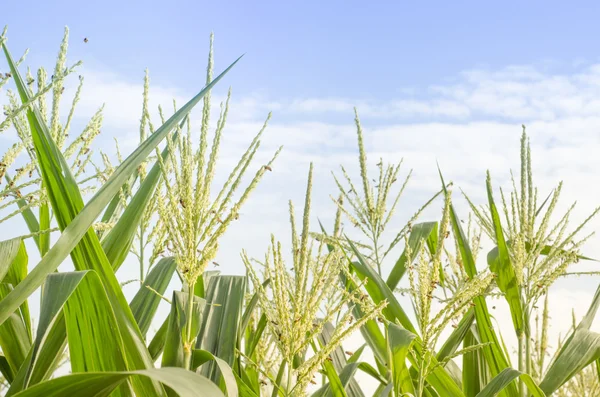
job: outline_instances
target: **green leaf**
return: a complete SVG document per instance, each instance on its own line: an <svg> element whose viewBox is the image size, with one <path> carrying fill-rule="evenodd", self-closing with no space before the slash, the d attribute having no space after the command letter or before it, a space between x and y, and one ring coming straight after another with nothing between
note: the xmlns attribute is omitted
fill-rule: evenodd
<svg viewBox="0 0 600 397"><path fill-rule="evenodd" d="M563 345L553 361L550 365L540 385L541 389L548 395L552 394L561 386L584 368L600 358L600 334L595 332L589 331L600 304L600 286L598 288L588 311L576 328Z"/></svg>
<svg viewBox="0 0 600 397"><path fill-rule="evenodd" d="M108 301L106 293L96 273L91 270L81 272L54 273L47 276L42 292L39 323L35 340L24 367L26 371L20 379L11 386L8 395L12 395L30 385L34 368L44 372L47 362L40 362L40 353L47 341L56 341L49 336L58 329L63 331L67 330L70 352L70 360L73 371L98 370L114 370L126 367L123 355L124 348L119 334L115 333L116 321ZM58 322L63 328L52 326Z"/></svg>
<svg viewBox="0 0 600 397"><path fill-rule="evenodd" d="M527 387L531 396L536 397L546 397L546 395L534 382L530 375L523 373L511 368L506 368L499 374L492 379L481 392L477 394L477 397L493 397L511 385L514 385L514 379L520 378Z"/></svg>
<svg viewBox="0 0 600 397"><path fill-rule="evenodd" d="M418 252L420 248L419 246L423 240L427 240L432 233L437 234L437 222L425 222L413 225L408 241L411 252ZM397 286L407 269L407 253L405 248L398 260L397 260L388 277L387 282L389 289L393 291Z"/></svg>
<svg viewBox="0 0 600 397"><path fill-rule="evenodd" d="M178 368L162 368L123 372L102 372L98 373L92 372L73 374L60 377L38 384L15 395L15 397L36 397L40 396L49 397L77 396L98 397L108 396L118 387L129 378L143 376L162 383L172 389L181 397L222 397L223 395L219 388L207 379L195 373Z"/></svg>
<svg viewBox="0 0 600 397"><path fill-rule="evenodd" d="M202 320L196 343L196 348L208 351L226 362L229 366L233 366L234 362L236 346L240 337L239 332L242 315L243 303L246 290L246 276L223 276L219 275L211 278L205 295L207 306L202 314ZM203 367L200 373L218 384L219 382L218 362L214 361Z"/></svg>
<svg viewBox="0 0 600 397"><path fill-rule="evenodd" d="M520 290L518 286L514 268L511 261L506 241L505 240L499 214L493 198L492 186L489 171L487 177L486 185L491 217L495 233L496 250L489 252L497 255L488 255L488 262L491 271L497 275L496 282L499 288L504 294L505 298L508 302L515 331L518 337L523 332L526 325L524 317L523 305Z"/></svg>
<svg viewBox="0 0 600 397"><path fill-rule="evenodd" d="M169 321L169 317L167 317L155 334L152 339L148 347L148 349L153 361L157 360L160 355L163 352L167 334Z"/></svg>
<svg viewBox="0 0 600 397"><path fill-rule="evenodd" d="M325 360L323 364L327 378L329 379L328 389L331 393L332 396L337 397L348 397L345 390L344 385L340 379L337 372L332 363L327 360Z"/></svg>
<svg viewBox="0 0 600 397"><path fill-rule="evenodd" d="M475 397L488 382L488 369L483 355L481 350L479 349L464 354L462 357L463 366L462 377L463 390L466 397ZM468 348L476 345L480 343L476 336L477 332L477 328L475 326L466 333L464 340L463 348Z"/></svg>
<svg viewBox="0 0 600 397"><path fill-rule="evenodd" d="M388 327L388 335L390 348L392 355L392 378L394 386L395 395L401 395L404 393L415 393L414 386L406 363L406 359L410 349L416 337L415 334L392 323L390 323Z"/></svg>
<svg viewBox="0 0 600 397"><path fill-rule="evenodd" d="M472 324L474 323L474 319L475 317L473 309L469 309L465 314L457 326L446 340L438 352L437 357L438 361L441 361L456 352L463 341Z"/></svg>
<svg viewBox="0 0 600 397"><path fill-rule="evenodd" d="M231 397L238 397L238 388L235 376L230 366L225 361L205 350L198 349L194 349L192 353L192 368L196 369L206 363L214 362L218 368L222 377L227 395Z"/></svg>
<svg viewBox="0 0 600 397"><path fill-rule="evenodd" d="M30 317L27 301L25 301L18 310L13 313L6 322L0 325L0 346L8 365L9 374L8 378L12 382L22 364L25 360L30 349L32 340ZM27 271L27 254L23 243L20 238L0 242L0 300L8 295L13 289L17 285L26 277Z"/></svg>
<svg viewBox="0 0 600 397"><path fill-rule="evenodd" d="M161 298L158 294L163 294L170 282L177 266L173 257L163 258L155 265L130 303L130 307L142 334L145 336L150 326L160 302Z"/></svg>
<svg viewBox="0 0 600 397"><path fill-rule="evenodd" d="M173 291L173 296L170 314L168 320L168 326L162 360L162 366L178 367L185 368L184 357L184 348L183 344L184 338L183 334L187 323L187 319L188 293L180 291ZM202 313L205 309L206 301L194 295L194 301L192 313L192 337L196 336L199 330Z"/></svg>

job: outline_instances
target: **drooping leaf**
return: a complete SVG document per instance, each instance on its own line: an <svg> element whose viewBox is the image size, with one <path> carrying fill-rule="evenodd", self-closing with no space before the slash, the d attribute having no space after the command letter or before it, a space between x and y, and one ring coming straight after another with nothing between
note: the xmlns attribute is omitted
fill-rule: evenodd
<svg viewBox="0 0 600 397"><path fill-rule="evenodd" d="M505 389L510 385L514 385L514 380L518 378L526 385L531 396L536 397L546 397L546 395L534 382L530 375L523 373L511 368L505 369L499 374L492 379L480 393L478 393L476 397L493 397Z"/></svg>
<svg viewBox="0 0 600 397"><path fill-rule="evenodd" d="M72 374L60 377L38 384L15 395L15 397L54 397L73 396L102 397L109 396L114 390L130 378L138 376L148 377L167 386L173 390L181 397L223 397L223 394L216 385L200 375L178 368L162 368L123 372L92 372Z"/></svg>

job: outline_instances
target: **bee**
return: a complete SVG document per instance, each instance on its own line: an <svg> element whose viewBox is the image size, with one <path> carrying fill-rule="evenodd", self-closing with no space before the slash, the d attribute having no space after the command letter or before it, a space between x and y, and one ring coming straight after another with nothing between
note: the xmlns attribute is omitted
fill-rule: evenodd
<svg viewBox="0 0 600 397"><path fill-rule="evenodd" d="M265 381L261 379L260 382L261 385L266 386L268 385L266 381L265 383Z"/></svg>
<svg viewBox="0 0 600 397"><path fill-rule="evenodd" d="M278 326L278 323L274 321L270 321L273 325Z"/></svg>
<svg viewBox="0 0 600 397"><path fill-rule="evenodd" d="M316 382L315 381L311 379L310 382L311 384L315 385L318 383Z"/></svg>
<svg viewBox="0 0 600 397"><path fill-rule="evenodd" d="M88 43L88 41L89 41L87 37L86 36L83 40L84 43Z"/></svg>
<svg viewBox="0 0 600 397"><path fill-rule="evenodd" d="M269 171L272 171L272 168L270 166L266 165L265 164L264 168Z"/></svg>
<svg viewBox="0 0 600 397"><path fill-rule="evenodd" d="M187 274L188 273L190 269L186 267L186 269L185 267L182 271L183 274Z"/></svg>
<svg viewBox="0 0 600 397"><path fill-rule="evenodd" d="M182 207L183 208L185 209L186 207L185 201L182 199L181 200L180 198L179 203Z"/></svg>
<svg viewBox="0 0 600 397"><path fill-rule="evenodd" d="M456 329L458 326L456 324L452 324L452 327Z"/></svg>
<svg viewBox="0 0 600 397"><path fill-rule="evenodd" d="M445 234L445 238L448 238L450 235L450 231L446 231Z"/></svg>
<svg viewBox="0 0 600 397"><path fill-rule="evenodd" d="M29 195L27 198L28 202L32 202L34 198L34 197L33 195Z"/></svg>
<svg viewBox="0 0 600 397"><path fill-rule="evenodd" d="M539 284L536 286L541 289L542 287L543 289L543 285Z"/></svg>
<svg viewBox="0 0 600 397"><path fill-rule="evenodd" d="M471 302L470 305L471 307L475 307L477 305L473 302Z"/></svg>
<svg viewBox="0 0 600 397"><path fill-rule="evenodd" d="M328 356L326 359L327 361L332 362L333 361L331 357Z"/></svg>
<svg viewBox="0 0 600 397"><path fill-rule="evenodd" d="M345 354L349 356L352 356L354 353L350 351L345 351Z"/></svg>
<svg viewBox="0 0 600 397"><path fill-rule="evenodd" d="M5 72L5 77L9 78L12 77L12 74L8 72L6 74Z"/></svg>
<svg viewBox="0 0 600 397"><path fill-rule="evenodd" d="M383 323L384 323L384 319L380 317L378 317L377 320L378 322Z"/></svg>
<svg viewBox="0 0 600 397"><path fill-rule="evenodd" d="M27 80L27 84L30 85L34 83L36 81L32 78L31 78Z"/></svg>
<svg viewBox="0 0 600 397"><path fill-rule="evenodd" d="M236 220L240 219L239 218L239 213L235 213L234 218Z"/></svg>
<svg viewBox="0 0 600 397"><path fill-rule="evenodd" d="M492 306L492 309L496 309L496 306Z"/></svg>
<svg viewBox="0 0 600 397"><path fill-rule="evenodd" d="M212 262L214 266L218 267L221 265L219 263L212 261L214 262Z"/></svg>
<svg viewBox="0 0 600 397"><path fill-rule="evenodd" d="M61 94L64 93L65 88L63 86L61 89Z"/></svg>
<svg viewBox="0 0 600 397"><path fill-rule="evenodd" d="M9 116L9 113L6 111L5 111L2 113L6 116Z"/></svg>
<svg viewBox="0 0 600 397"><path fill-rule="evenodd" d="M294 322L295 323L299 322L301 319L300 317L299 317L295 319Z"/></svg>
<svg viewBox="0 0 600 397"><path fill-rule="evenodd" d="M77 166L81 166L82 161L80 160L77 161Z"/></svg>
<svg viewBox="0 0 600 397"><path fill-rule="evenodd" d="M22 195L20 191L18 190L16 190L15 193L17 197L18 198L22 198Z"/></svg>
<svg viewBox="0 0 600 397"><path fill-rule="evenodd" d="M85 150L84 148L83 154L88 154L90 151L89 147L88 149L87 147Z"/></svg>
<svg viewBox="0 0 600 397"><path fill-rule="evenodd" d="M397 178L394 178L391 183L395 183L397 180Z"/></svg>
<svg viewBox="0 0 600 397"><path fill-rule="evenodd" d="M349 189L347 193L350 194L348 193L352 193L355 191L353 189Z"/></svg>
<svg viewBox="0 0 600 397"><path fill-rule="evenodd" d="M0 167L1 167L5 168L6 166L6 164L2 162L0 162Z"/></svg>
<svg viewBox="0 0 600 397"><path fill-rule="evenodd" d="M16 168L16 172L18 173L23 172L23 168Z"/></svg>

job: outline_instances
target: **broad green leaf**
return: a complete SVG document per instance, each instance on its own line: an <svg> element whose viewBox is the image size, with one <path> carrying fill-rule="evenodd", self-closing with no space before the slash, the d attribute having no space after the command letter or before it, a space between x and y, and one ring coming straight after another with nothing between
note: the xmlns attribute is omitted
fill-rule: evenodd
<svg viewBox="0 0 600 397"><path fill-rule="evenodd" d="M30 316L27 301L25 301L17 311L12 314L6 322L0 325L0 346L9 366L9 374L8 379L12 382L21 366L25 360L31 347L32 338ZM23 243L20 238L0 242L0 299L2 299L10 293L27 275L27 254Z"/></svg>
<svg viewBox="0 0 600 397"><path fill-rule="evenodd" d="M31 380L34 370L43 371L45 362L39 362L40 352L48 341L53 341L52 332L62 328L52 326L58 322L63 325L62 330L67 331L71 356L70 360L73 371L98 370L113 370L125 367L123 342L114 331L116 324L107 296L97 275L91 270L81 272L54 273L47 276L42 293L40 315L35 341L24 366L26 370L19 382L12 385L8 395L12 395L32 384ZM62 315L64 308L66 315Z"/></svg>
<svg viewBox="0 0 600 397"><path fill-rule="evenodd" d="M549 396L561 386L584 368L600 358L600 334L589 330L600 305L600 286L598 288L588 311L574 331L564 343L553 361L550 365L539 387Z"/></svg>
<svg viewBox="0 0 600 397"><path fill-rule="evenodd" d="M420 248L419 246L423 240L427 240L432 233L437 233L437 222L425 222L413 225L408 241L411 252L418 252ZM407 253L405 249L393 267L388 277L387 282L388 287L393 291L397 286L407 269Z"/></svg>
<svg viewBox="0 0 600 397"><path fill-rule="evenodd" d="M486 363L481 350L478 349L464 354L462 357L463 366L462 377L463 390L466 397L475 397L488 382L488 371ZM469 329L464 338L463 348L467 348L479 344L479 341L476 336L477 328L474 326L473 328Z"/></svg>
<svg viewBox="0 0 600 397"><path fill-rule="evenodd" d="M514 267L512 265L499 214L494 201L490 176L488 171L486 185L491 217L495 233L496 250L494 251L497 255L488 255L488 262L491 271L497 275L496 282L499 288L504 294L505 298L508 302L515 331L518 337L523 332L526 325L524 317L523 305L520 290L518 285Z"/></svg>
<svg viewBox="0 0 600 397"><path fill-rule="evenodd" d="M213 361L219 370L228 396L233 397L238 397L238 388L235 376L230 366L225 361L205 350L194 349L192 353L192 368L196 369L197 367L202 366ZM198 370L196 370L197 374Z"/></svg>
<svg viewBox="0 0 600 397"><path fill-rule="evenodd" d="M514 380L518 378L526 385L531 396L536 397L546 397L546 395L534 382L530 375L523 373L511 368L506 368L499 374L492 379L481 392L477 394L477 397L493 397L511 385L514 385Z"/></svg>
<svg viewBox="0 0 600 397"><path fill-rule="evenodd" d="M150 378L167 386L173 390L181 397L223 397L222 392L212 382L198 374L178 368L162 368L123 372L95 372L79 373L60 377L38 384L15 395L15 397L54 397L73 396L102 397L109 396L114 390L130 378L142 376Z"/></svg>
<svg viewBox="0 0 600 397"><path fill-rule="evenodd" d="M234 362L236 346L240 337L239 332L242 315L243 303L246 290L246 276L223 276L219 275L211 278L205 295L207 306L202 314L201 324L196 343L196 348L206 350L226 362L229 366L233 366ZM220 375L217 366L218 362L214 361L202 367L200 373L218 384Z"/></svg>
<svg viewBox="0 0 600 397"><path fill-rule="evenodd" d="M392 356L392 378L394 386L395 395L401 395L404 393L410 393L414 394L415 390L413 384L406 362L407 356L412 344L416 338L415 334L392 323L390 323L388 327L388 336L390 348Z"/></svg>
<svg viewBox="0 0 600 397"><path fill-rule="evenodd" d="M130 307L142 334L145 336L150 326L160 302L161 298L158 294L163 294L170 282L177 266L173 257L162 258L152 269L131 302Z"/></svg>
<svg viewBox="0 0 600 397"><path fill-rule="evenodd" d="M162 360L162 366L177 367L185 368L184 355L184 334L187 322L188 293L179 291L173 291L171 310L168 320L168 326ZM194 302L192 312L192 336L195 337L199 330L202 313L205 309L206 301L194 295Z"/></svg>
<svg viewBox="0 0 600 397"><path fill-rule="evenodd" d="M347 397L344 385L341 380L337 372L332 363L327 360L325 360L323 364L324 369L327 377L329 381L328 387L328 391L330 392L333 397Z"/></svg>

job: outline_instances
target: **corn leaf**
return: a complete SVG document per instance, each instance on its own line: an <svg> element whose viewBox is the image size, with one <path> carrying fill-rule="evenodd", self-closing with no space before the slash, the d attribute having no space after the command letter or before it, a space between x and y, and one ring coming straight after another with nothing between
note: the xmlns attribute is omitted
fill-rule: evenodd
<svg viewBox="0 0 600 397"><path fill-rule="evenodd" d="M476 397L493 397L509 386L514 384L514 380L518 378L526 385L531 396L536 397L546 397L546 395L534 382L530 375L523 373L511 368L507 368L491 380L486 386Z"/></svg>
<svg viewBox="0 0 600 397"><path fill-rule="evenodd" d="M152 269L131 302L130 307L133 314L143 336L145 336L150 326L155 314L161 300L160 296L164 293L171 280L177 266L173 257L162 258Z"/></svg>
<svg viewBox="0 0 600 397"><path fill-rule="evenodd" d="M489 172L486 184L491 217L495 233L495 237L496 249L490 252L497 255L488 255L488 262L491 271L497 275L496 282L499 288L504 294L509 306L513 323L517 336L524 332L524 328L526 324L524 317L523 305L519 287L518 286L514 268L511 262L506 240L505 240L499 214L493 198L491 182Z"/></svg>
<svg viewBox="0 0 600 397"><path fill-rule="evenodd" d="M243 303L246 290L246 276L219 276L211 277L205 296L207 306L202 314L201 324L196 343L196 349L206 350L227 363L226 364L233 367L236 347L240 337L239 332L242 315ZM219 380L218 362L215 360L202 368L200 373L218 384Z"/></svg>
<svg viewBox="0 0 600 397"><path fill-rule="evenodd" d="M41 396L48 397L78 396L95 397L104 397L108 395L130 378L139 377L147 377L155 381L160 382L173 390L181 397L222 397L223 395L219 388L207 379L195 373L178 368L162 368L123 372L91 372L68 375L56 378L36 385L15 395L15 397L37 397Z"/></svg>
<svg viewBox="0 0 600 397"><path fill-rule="evenodd" d="M408 241L411 252L418 252L420 244L423 240L427 240L432 233L436 234L437 222L426 222L413 225ZM408 263L407 252L405 248L398 260L397 260L388 277L387 282L388 287L393 291L396 288L406 271Z"/></svg>
<svg viewBox="0 0 600 397"><path fill-rule="evenodd" d="M388 335L390 348L392 356L392 378L394 387L395 395L401 395L405 393L415 394L414 386L408 369L406 363L407 356L416 336L415 334L392 323L390 323L388 327Z"/></svg>

